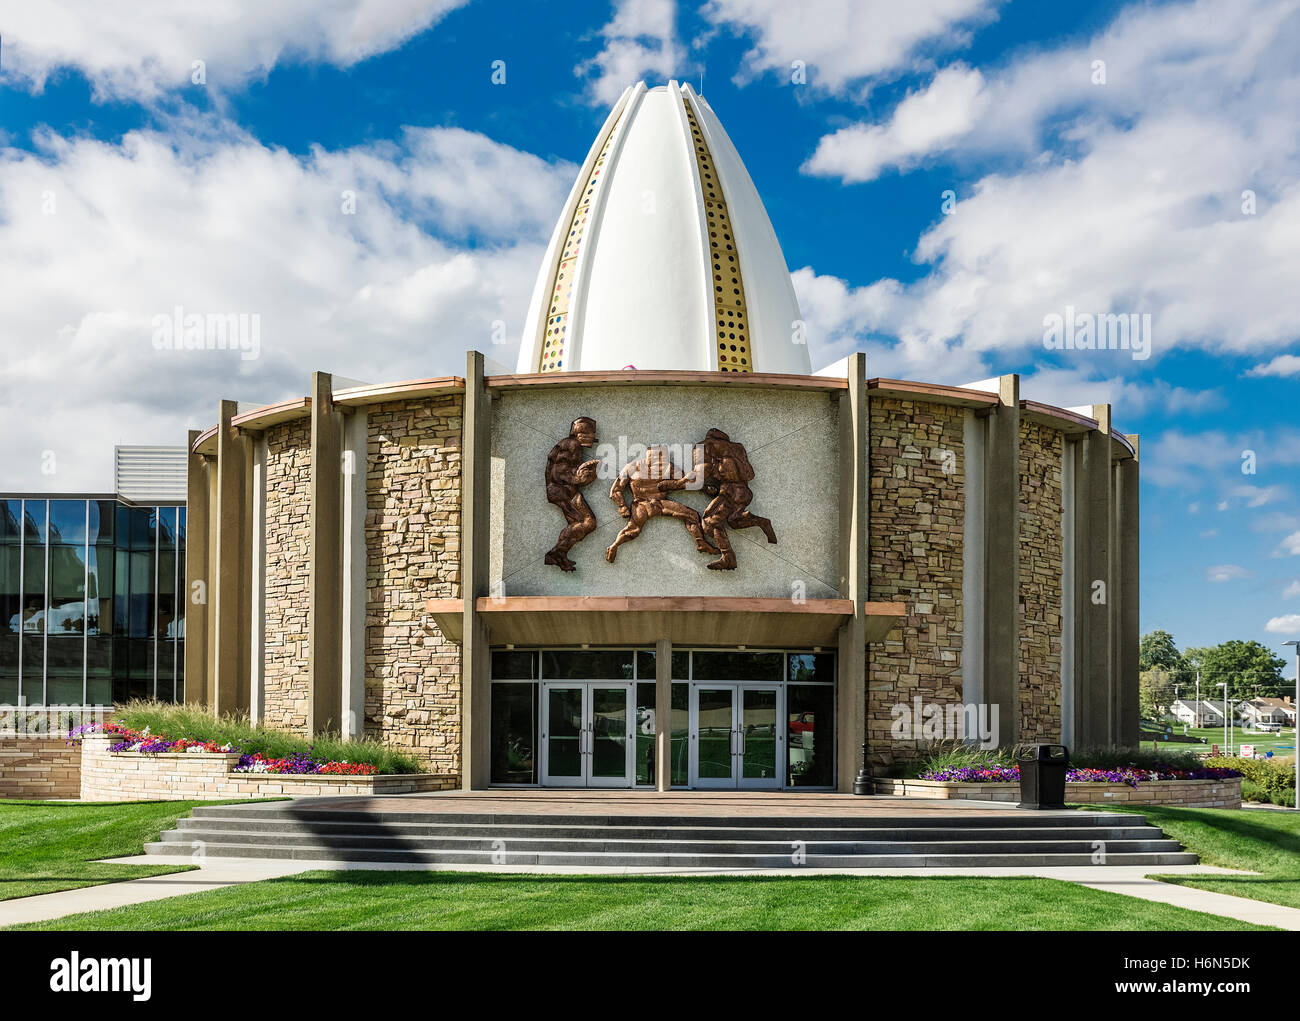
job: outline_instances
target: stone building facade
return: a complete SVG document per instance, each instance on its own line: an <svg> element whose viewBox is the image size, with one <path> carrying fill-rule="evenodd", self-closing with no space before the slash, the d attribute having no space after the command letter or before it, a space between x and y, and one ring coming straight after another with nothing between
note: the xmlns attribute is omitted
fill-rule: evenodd
<svg viewBox="0 0 1300 1021"><path fill-rule="evenodd" d="M915 757L950 732L926 731L915 709L969 722L995 715L997 742L1132 743L1136 673L1120 674L1138 636L1121 610L1135 610L1136 558L1126 558L1121 530L1134 522L1135 441L1100 429L1108 407L1089 415L1005 397L1011 376L982 389L861 378L861 405L851 399L852 377L753 378L740 385L684 374L672 390L626 373L623 391L607 380L473 376L466 376L333 390L329 410L301 401L287 421L283 405L244 413L227 425L227 450L248 441L247 488L262 507L244 506L248 550L233 581L212 570L212 551L194 550L190 582L206 582L214 598L191 608L191 653L189 699L223 705L219 678L205 676L204 664L221 628L243 620L260 629L250 666L223 707L247 710L268 725L301 732L337 728L397 745L474 788L491 784L484 772L470 779L476 728L484 760L491 756L493 651L515 646L669 648L835 650L837 788L852 783L865 741L870 769ZM719 420L752 446L754 509L771 517L781 542L773 547L751 532L734 532L744 570L707 572L677 523L652 521L616 564L606 564L601 551L621 524L599 482L585 493L599 520L597 534L574 549L580 569L571 574L542 566L540 556L564 520L546 500L540 459L569 418L594 410L617 436L694 437ZM220 429L191 436L193 491L217 493ZM1076 599L1078 565L1095 561L1102 547L1117 606ZM314 465L342 464L332 516L312 504ZM334 645L335 694L321 697L311 661L324 642ZM337 573L338 605L313 610L312 571ZM191 545L225 509L214 503L191 503ZM861 655L855 667L853 571L862 571ZM340 418L340 452L313 455L331 415ZM338 610L329 634L311 635L311 620L324 618ZM1106 513L1086 513L1098 490L1106 496ZM1091 654L1102 615L1106 655ZM746 406L765 409L748 428L741 423ZM854 565L855 527L864 541L864 557ZM1008 433L1015 439L1012 454L994 449ZM998 522L1011 522L1011 535L993 534ZM1008 585L1017 598L998 602Z"/></svg>

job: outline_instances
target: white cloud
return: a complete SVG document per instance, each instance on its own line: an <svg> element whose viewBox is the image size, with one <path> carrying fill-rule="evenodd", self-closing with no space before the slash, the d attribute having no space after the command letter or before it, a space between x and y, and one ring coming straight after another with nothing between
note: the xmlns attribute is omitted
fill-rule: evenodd
<svg viewBox="0 0 1300 1021"><path fill-rule="evenodd" d="M1254 576L1252 572L1238 565L1230 564L1211 566L1206 572L1207 581L1214 583L1223 583L1233 580L1249 578Z"/></svg>
<svg viewBox="0 0 1300 1021"><path fill-rule="evenodd" d="M162 91L191 83L193 61L204 60L208 87L233 88L287 60L347 66L399 46L469 0L224 0L220 3L178 3L173 0L102 0L71 4L57 0L25 0L6 6L3 29L4 71L0 77L39 92L50 75L63 68L78 69L91 81L96 98L153 99Z"/></svg>
<svg viewBox="0 0 1300 1021"><path fill-rule="evenodd" d="M742 83L764 73L773 72L789 81L792 61L799 60L810 68L809 85L838 92L859 80L885 76L921 63L923 51L950 51L968 45L971 26L991 19L999 0L910 0L906 4L891 0L802 0L798 4L785 0L710 0L701 13L712 23L751 36L753 43L735 80Z"/></svg>
<svg viewBox="0 0 1300 1021"><path fill-rule="evenodd" d="M1284 590L1282 594L1284 598L1300 597L1300 578L1291 582Z"/></svg>
<svg viewBox="0 0 1300 1021"><path fill-rule="evenodd" d="M1300 530L1283 539L1278 551L1290 555L1296 555L1300 556Z"/></svg>
<svg viewBox="0 0 1300 1021"><path fill-rule="evenodd" d="M1300 614L1290 614L1269 619L1264 629L1271 633L1286 635L1300 635Z"/></svg>
<svg viewBox="0 0 1300 1021"><path fill-rule="evenodd" d="M1132 8L1092 40L1013 60L1005 69L985 72L979 93L972 96L973 71L949 80L964 85L941 121L916 114L918 96L906 98L890 120L846 128L823 139L808 167L854 181L949 150L958 159L1000 160L1005 167L958 191L952 214L941 215L939 194L934 195L936 222L918 239L913 258L930 269L915 283L877 282L872 329L899 338L910 361L943 364L958 349L982 352L1028 349L1047 362L1075 364L1090 375L1143 368L1125 352L1042 352L1045 317L1073 308L1080 313L1150 313L1153 359L1180 347L1253 353L1295 341L1292 291L1300 273L1300 157L1284 107L1300 102L1300 69L1292 58L1300 29L1298 0L1201 1ZM1107 85L1091 84L1091 60L1107 60ZM1244 213L1240 196L1248 189L1257 195L1254 214ZM914 145L901 140L915 123Z"/></svg>
<svg viewBox="0 0 1300 1021"><path fill-rule="evenodd" d="M215 131L129 132L119 144L44 136L38 153L0 150L0 346L6 362L0 381L0 430L7 452L0 464L0 488L52 490L104 489L110 484L112 443L182 443L186 428L211 425L220 396L259 403L306 392L313 368L375 381L464 372L464 350L475 347L510 363L510 352L492 347L493 323L501 320L514 344L549 229L577 170L570 164L555 165L457 128L408 130L398 142L298 157L225 126ZM257 313L261 320L261 357L246 361L227 351L155 351L151 320L177 306L194 313ZM58 459L54 478L40 475L41 454L51 448ZM356 193L356 214L344 213L345 192ZM476 181L466 188L466 167L475 167Z"/></svg>
<svg viewBox="0 0 1300 1021"><path fill-rule="evenodd" d="M978 70L955 65L937 73L924 90L908 95L895 109L889 123L881 125L854 124L823 137L803 168L805 173L818 176L840 177L846 184L874 179L886 167L908 168L920 158L947 146L949 142L969 132L983 112L986 98L982 91L983 77Z"/></svg>
<svg viewBox="0 0 1300 1021"><path fill-rule="evenodd" d="M593 105L612 106L626 87L649 76L651 85L684 72L685 53L678 41L675 26L677 10L675 0L616 0L612 20L599 31L605 46L597 56L578 65L574 72L580 76L594 75L588 85L588 96Z"/></svg>
<svg viewBox="0 0 1300 1021"><path fill-rule="evenodd" d="M1250 508L1258 508L1289 497L1289 492L1286 487L1279 485L1263 487L1245 485L1234 488L1232 496L1245 500L1246 506Z"/></svg>
<svg viewBox="0 0 1300 1021"><path fill-rule="evenodd" d="M1300 374L1300 356L1285 354L1276 357L1266 363L1257 366L1247 371L1246 375L1253 377L1266 377L1270 376L1283 377L1288 377Z"/></svg>

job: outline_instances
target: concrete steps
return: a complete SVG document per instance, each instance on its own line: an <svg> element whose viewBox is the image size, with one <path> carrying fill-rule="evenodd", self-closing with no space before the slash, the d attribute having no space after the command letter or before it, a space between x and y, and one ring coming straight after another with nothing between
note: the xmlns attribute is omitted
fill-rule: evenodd
<svg viewBox="0 0 1300 1021"><path fill-rule="evenodd" d="M410 811L359 811L296 808L294 802L263 805L201 807L145 849L148 854L203 854L208 856L451 865L541 865L630 868L790 868L797 863L808 868L850 868L1129 865L1159 866L1196 863L1198 859L1139 816L1089 812L992 814L967 811L910 817L903 813L870 817L716 816L568 816Z"/></svg>

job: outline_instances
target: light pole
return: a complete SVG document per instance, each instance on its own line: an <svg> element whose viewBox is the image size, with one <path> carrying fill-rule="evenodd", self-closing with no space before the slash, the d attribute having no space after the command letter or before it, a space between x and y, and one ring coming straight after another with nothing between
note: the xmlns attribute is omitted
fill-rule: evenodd
<svg viewBox="0 0 1300 1021"><path fill-rule="evenodd" d="M1284 647L1294 647L1296 652L1296 689L1293 707L1297 713L1293 751L1296 779L1295 789L1296 799L1296 809L1300 811L1300 641L1292 640L1283 643Z"/></svg>

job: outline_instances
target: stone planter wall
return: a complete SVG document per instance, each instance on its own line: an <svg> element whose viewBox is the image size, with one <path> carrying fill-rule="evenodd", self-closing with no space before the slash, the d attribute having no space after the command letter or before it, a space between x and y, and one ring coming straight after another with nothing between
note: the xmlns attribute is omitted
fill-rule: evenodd
<svg viewBox="0 0 1300 1021"><path fill-rule="evenodd" d="M1142 782L1137 788L1117 783L1071 783L1066 785L1066 801L1075 804L1097 804L1166 805L1186 807L1241 808L1241 778L1226 780L1175 780ZM946 799L962 799L1017 803L1019 799L1019 783L970 783L899 779L873 778L874 794L883 795Z"/></svg>
<svg viewBox="0 0 1300 1021"><path fill-rule="evenodd" d="M29 799L77 799L80 795L81 747L61 737L53 738L22 736L0 737L0 798Z"/></svg>
<svg viewBox="0 0 1300 1021"><path fill-rule="evenodd" d="M133 752L111 753L107 748L118 739L102 735L88 735L82 745L80 799L88 801L177 800L222 800L286 796L360 796L416 793L459 788L459 776L448 774L403 774L362 776L255 774L231 772L239 759L238 754L206 753L166 753L147 755Z"/></svg>

